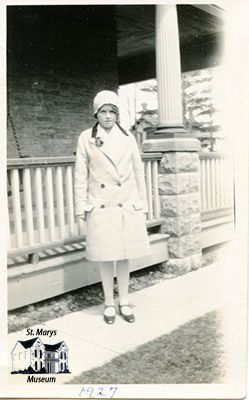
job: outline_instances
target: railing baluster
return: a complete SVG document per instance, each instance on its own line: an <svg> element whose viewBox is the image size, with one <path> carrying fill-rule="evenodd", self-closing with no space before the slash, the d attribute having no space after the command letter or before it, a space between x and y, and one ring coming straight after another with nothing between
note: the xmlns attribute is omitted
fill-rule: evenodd
<svg viewBox="0 0 249 400"><path fill-rule="evenodd" d="M200 190L201 206L202 211L204 208L204 198L203 183L202 185L203 181L203 175L204 177L203 170L203 160L200 159Z"/></svg>
<svg viewBox="0 0 249 400"><path fill-rule="evenodd" d="M211 206L213 209L216 208L216 193L215 195L216 190L216 186L215 171L215 161L216 160L212 159L210 161L210 181L211 187L210 185L211 197Z"/></svg>
<svg viewBox="0 0 249 400"><path fill-rule="evenodd" d="M23 171L23 179L24 199L25 215L25 219L27 235L28 244L30 245L34 244L34 235L33 214L32 202L31 189L31 182L30 169L26 167Z"/></svg>
<svg viewBox="0 0 249 400"><path fill-rule="evenodd" d="M53 185L52 169L53 168L49 167L46 170L46 176L45 180L46 184L46 193L47 213L48 223L49 239L54 241L56 237L55 232L55 218L54 214L55 214L54 206Z"/></svg>
<svg viewBox="0 0 249 400"><path fill-rule="evenodd" d="M155 219L159 219L160 217L160 202L159 198L158 179L158 161L153 161L152 164L152 170L153 188L153 197L154 213L154 217Z"/></svg>
<svg viewBox="0 0 249 400"><path fill-rule="evenodd" d="M8 250L12 248L11 232L10 225L10 213L8 209L7 212L7 224L6 228L7 244L7 248Z"/></svg>
<svg viewBox="0 0 249 400"><path fill-rule="evenodd" d="M145 163L145 167L146 185L147 192L148 210L148 219L151 220L153 219L153 208L152 191L151 166L151 161L146 161Z"/></svg>
<svg viewBox="0 0 249 400"><path fill-rule="evenodd" d="M210 161L208 158L206 161L206 180L205 184L206 190L207 206L207 209L211 209L211 202L210 185Z"/></svg>
<svg viewBox="0 0 249 400"><path fill-rule="evenodd" d="M36 204L37 220L37 224L39 239L40 243L44 242L45 240L45 236L44 215L43 195L42 184L42 179L41 168L37 167L35 171L35 200Z"/></svg>
<svg viewBox="0 0 249 400"><path fill-rule="evenodd" d="M63 238L65 233L65 226L64 207L64 201L63 188L62 171L62 167L58 166L57 168L56 166L56 192L57 210L58 220L59 234L59 238Z"/></svg>
<svg viewBox="0 0 249 400"><path fill-rule="evenodd" d="M215 159L215 185L216 189L215 194L215 199L216 207L219 208L220 206L220 196L219 179L219 173L220 165L220 161L217 157L217 159Z"/></svg>
<svg viewBox="0 0 249 400"><path fill-rule="evenodd" d="M16 245L17 247L21 247L23 246L23 242L22 221L21 209L20 192L19 171L19 170L15 168L11 172L11 185L12 199L13 209L14 227L14 231L16 235Z"/></svg>
<svg viewBox="0 0 249 400"><path fill-rule="evenodd" d="M75 234L74 212L73 190L72 171L72 167L67 165L66 170L66 200L67 208L68 222L69 236L71 236Z"/></svg>
<svg viewBox="0 0 249 400"><path fill-rule="evenodd" d="M79 235L84 235L86 230L86 228L85 221L84 221L81 219L77 218L77 222L76 227L78 236Z"/></svg>
<svg viewBox="0 0 249 400"><path fill-rule="evenodd" d="M207 208L207 200L206 183L206 161L207 160L203 159L200 161L201 167L201 177L200 181L201 193L201 201L202 211L206 210Z"/></svg>
<svg viewBox="0 0 249 400"><path fill-rule="evenodd" d="M226 206L225 191L225 187L224 183L225 185L224 178L224 159L221 159L220 170L220 179L221 195L221 204L222 206Z"/></svg>

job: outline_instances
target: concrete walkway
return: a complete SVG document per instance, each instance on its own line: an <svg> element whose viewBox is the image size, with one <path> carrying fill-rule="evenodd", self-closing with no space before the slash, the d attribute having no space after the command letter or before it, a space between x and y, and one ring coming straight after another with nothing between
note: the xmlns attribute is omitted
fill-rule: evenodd
<svg viewBox="0 0 249 400"><path fill-rule="evenodd" d="M69 348L69 366L71 374L58 376L58 383L63 383L71 380L73 376L77 376L83 371L102 365L117 356L131 350L160 336L168 333L191 320L201 316L211 311L219 309L226 315L230 309L231 301L231 286L234 291L234 269L224 263L220 264L214 264L171 280L166 280L158 284L131 294L129 300L136 316L136 322L132 324L127 323L118 314L114 325L107 325L102 319L103 306L96 306L77 312L32 327L35 333L37 328L56 330L57 334L50 338L46 336L40 336L43 342L52 344L64 340ZM9 335L9 348L12 349L17 340L26 340L32 338L27 333L27 329ZM226 355L227 361L230 365L232 353L228 351ZM229 335L225 340L229 347L230 343ZM229 325L229 320L225 319L224 324ZM232 372L228 370L228 377Z"/></svg>

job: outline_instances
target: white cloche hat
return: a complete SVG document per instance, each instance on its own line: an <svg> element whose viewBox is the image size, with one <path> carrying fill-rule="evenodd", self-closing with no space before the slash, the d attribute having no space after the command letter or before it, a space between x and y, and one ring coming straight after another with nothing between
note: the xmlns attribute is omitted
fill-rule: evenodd
<svg viewBox="0 0 249 400"><path fill-rule="evenodd" d="M98 111L103 105L108 104L114 105L114 106L118 108L119 105L117 104L119 103L117 94L115 92L107 90L103 90L103 91L98 92L93 101L93 112L94 116L96 115Z"/></svg>

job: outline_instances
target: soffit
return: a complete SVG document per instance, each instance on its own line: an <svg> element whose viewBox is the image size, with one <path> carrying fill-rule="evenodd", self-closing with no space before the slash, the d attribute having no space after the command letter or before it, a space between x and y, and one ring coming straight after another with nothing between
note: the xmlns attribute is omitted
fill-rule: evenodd
<svg viewBox="0 0 249 400"><path fill-rule="evenodd" d="M151 52L155 50L155 17L156 5L116 5L115 10L117 34L118 57L122 58ZM207 40L208 37L212 37L222 32L224 23L222 18L223 10L216 6L210 5L206 7L190 5L177 5L180 41L180 45L183 46L194 44L198 41Z"/></svg>

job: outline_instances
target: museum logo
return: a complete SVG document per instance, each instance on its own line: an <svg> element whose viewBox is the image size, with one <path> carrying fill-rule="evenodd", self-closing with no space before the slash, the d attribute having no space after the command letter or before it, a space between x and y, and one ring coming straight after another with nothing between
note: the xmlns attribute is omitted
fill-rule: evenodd
<svg viewBox="0 0 249 400"><path fill-rule="evenodd" d="M12 368L11 374L55 374L70 373L68 359L68 348L64 340L54 344L46 344L38 337L27 340L18 340L13 348L11 352ZM37 381L41 382L48 381L43 378L38 379L33 377L31 378L27 381L37 382Z"/></svg>

